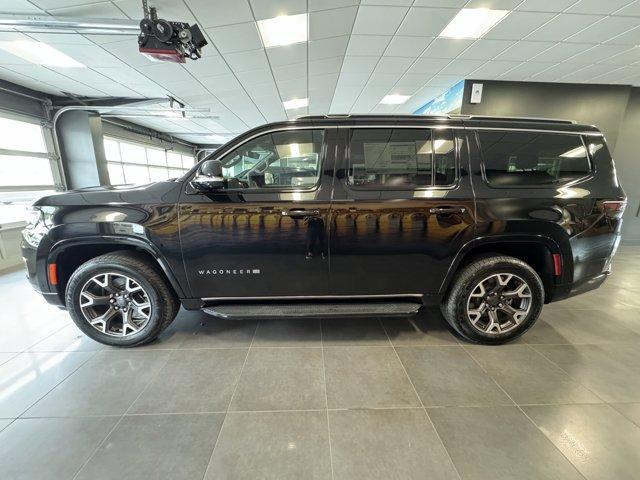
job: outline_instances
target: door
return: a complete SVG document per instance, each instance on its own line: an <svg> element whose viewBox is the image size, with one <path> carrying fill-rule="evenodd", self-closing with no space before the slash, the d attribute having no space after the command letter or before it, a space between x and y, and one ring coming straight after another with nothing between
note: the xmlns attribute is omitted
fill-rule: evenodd
<svg viewBox="0 0 640 480"><path fill-rule="evenodd" d="M338 163L331 214L330 293L350 295L416 295L437 293L456 253L474 234L474 202L468 174L468 159L461 129L417 127L402 128L391 127L339 129Z"/></svg>
<svg viewBox="0 0 640 480"><path fill-rule="evenodd" d="M214 299L243 297L314 296L326 294L328 273L327 229L333 176L335 148L327 148L335 139L336 129L289 128L282 130L267 130L244 139L220 154L228 187L208 194L197 192L187 181L180 200L180 234L185 270L193 297Z"/></svg>

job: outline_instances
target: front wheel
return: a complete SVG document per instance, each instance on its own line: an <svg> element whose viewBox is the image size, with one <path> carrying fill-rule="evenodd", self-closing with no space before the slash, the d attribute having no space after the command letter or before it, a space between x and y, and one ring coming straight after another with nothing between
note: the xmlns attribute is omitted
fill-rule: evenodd
<svg viewBox="0 0 640 480"><path fill-rule="evenodd" d="M540 314L544 301L544 287L538 274L526 263L516 258L507 256L493 256L476 260L462 269L456 277L450 290L442 305L442 312L448 323L459 333L466 338L479 343L492 344L504 343L520 336L534 324Z"/></svg>
<svg viewBox="0 0 640 480"><path fill-rule="evenodd" d="M72 318L78 327L89 337L101 343L113 346L129 347L145 344L155 339L174 319L179 308L179 304L175 294L156 266L132 252L123 251L106 254L92 259L81 265L71 276L66 289L66 304Z"/></svg>

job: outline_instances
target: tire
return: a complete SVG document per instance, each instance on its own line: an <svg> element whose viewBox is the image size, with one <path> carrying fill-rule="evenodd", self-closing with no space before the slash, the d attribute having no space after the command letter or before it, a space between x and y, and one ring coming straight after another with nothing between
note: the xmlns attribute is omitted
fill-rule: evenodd
<svg viewBox="0 0 640 480"><path fill-rule="evenodd" d="M451 287L441 306L442 313L447 321L454 330L468 340L484 344L500 344L513 340L527 331L535 322L539 316L544 303L544 287L539 275L526 263L516 258L508 256L490 256L480 258L465 266L455 277Z"/></svg>
<svg viewBox="0 0 640 480"><path fill-rule="evenodd" d="M110 346L129 347L139 346L153 341L174 319L179 309L179 301L175 293L157 266L142 258L134 252L122 251L101 255L82 264L72 275L67 285L65 297L67 309L76 325L88 336L94 340ZM124 322L125 315L130 315L131 320ZM117 298L113 296L130 297L127 299ZM93 326L89 319L97 323ZM109 318L102 322L101 317Z"/></svg>

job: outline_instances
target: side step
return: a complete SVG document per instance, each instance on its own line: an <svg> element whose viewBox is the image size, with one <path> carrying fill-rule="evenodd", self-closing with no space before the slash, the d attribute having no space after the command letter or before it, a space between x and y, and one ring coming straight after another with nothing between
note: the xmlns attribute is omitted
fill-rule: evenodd
<svg viewBox="0 0 640 480"><path fill-rule="evenodd" d="M423 304L412 302L403 301L401 302L384 302L366 303L362 302L342 303L278 303L256 304L222 304L204 308L205 313L224 319L264 318L301 317L382 316L388 316L411 315L417 313Z"/></svg>

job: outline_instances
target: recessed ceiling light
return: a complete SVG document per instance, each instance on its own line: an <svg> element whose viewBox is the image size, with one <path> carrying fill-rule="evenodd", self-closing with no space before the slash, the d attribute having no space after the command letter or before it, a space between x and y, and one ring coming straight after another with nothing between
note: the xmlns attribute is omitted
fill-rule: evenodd
<svg viewBox="0 0 640 480"><path fill-rule="evenodd" d="M484 8L478 8L476 9L461 9L440 34L439 37L461 39L477 39L481 37L485 34L501 21L509 12L508 10L495 10Z"/></svg>
<svg viewBox="0 0 640 480"><path fill-rule="evenodd" d="M4 50L23 59L35 64L48 67L69 68L85 68L85 65L75 60L64 53L43 42L26 40L13 40L9 41L0 41L0 49Z"/></svg>
<svg viewBox="0 0 640 480"><path fill-rule="evenodd" d="M391 95L386 95L380 102L381 104L396 105L405 103L410 97L410 95L390 94Z"/></svg>
<svg viewBox="0 0 640 480"><path fill-rule="evenodd" d="M288 16L284 15L269 19L256 21L264 44L265 48L287 45L304 42L308 40L307 26L308 18L307 14L300 14Z"/></svg>
<svg viewBox="0 0 640 480"><path fill-rule="evenodd" d="M300 108L307 107L308 105L308 98L305 98L301 99L294 99L286 101L283 102L284 108L287 110Z"/></svg>

